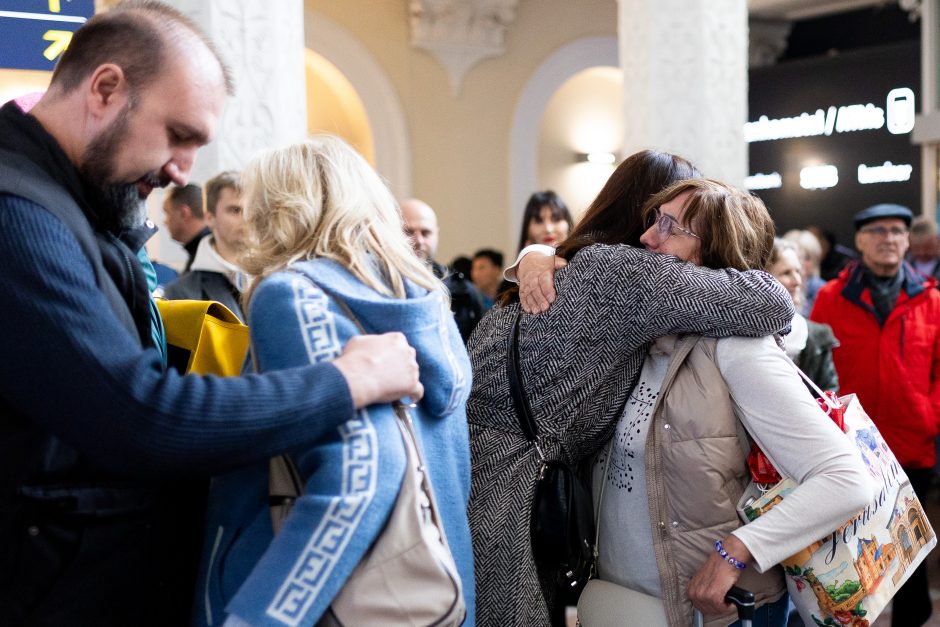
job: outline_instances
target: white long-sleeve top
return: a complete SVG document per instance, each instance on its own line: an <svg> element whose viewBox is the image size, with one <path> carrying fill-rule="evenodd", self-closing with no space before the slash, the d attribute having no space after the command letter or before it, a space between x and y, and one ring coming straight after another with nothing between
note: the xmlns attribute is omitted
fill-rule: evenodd
<svg viewBox="0 0 940 627"><path fill-rule="evenodd" d="M852 442L820 411L787 357L771 337L755 338L730 337L717 340L716 363L731 393L735 414L782 475L793 478L801 485L768 513L733 532L751 551L754 565L761 573L838 527L874 497L874 488ZM604 579L654 594L660 593L650 551L637 553L637 547L653 545L646 491L635 483L644 481L645 441L650 423L651 406L657 399L673 342L657 341L652 347L614 437L600 516L600 575ZM604 463L595 465L595 499L600 479Z"/></svg>

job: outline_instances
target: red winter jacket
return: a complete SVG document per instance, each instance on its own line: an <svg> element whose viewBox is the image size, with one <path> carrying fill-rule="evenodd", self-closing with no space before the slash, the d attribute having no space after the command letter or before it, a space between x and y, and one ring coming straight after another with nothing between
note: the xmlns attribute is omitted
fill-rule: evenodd
<svg viewBox="0 0 940 627"><path fill-rule="evenodd" d="M842 394L855 393L904 468L931 468L935 462L934 440L940 427L940 295L935 279L922 277L908 265L904 265L904 280L893 310L881 328L878 323L868 288L864 286L862 266L855 261L819 290L810 319L830 325L841 346L832 351Z"/></svg>

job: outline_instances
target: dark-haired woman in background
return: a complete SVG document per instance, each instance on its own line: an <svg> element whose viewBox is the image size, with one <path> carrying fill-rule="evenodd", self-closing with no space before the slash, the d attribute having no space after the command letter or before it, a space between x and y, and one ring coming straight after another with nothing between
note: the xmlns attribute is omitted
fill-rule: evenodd
<svg viewBox="0 0 940 627"><path fill-rule="evenodd" d="M525 207L518 251L531 244L542 244L550 246L556 246L567 237L573 228L573 221L572 216L565 202L554 192L550 190L545 190L531 195Z"/></svg>

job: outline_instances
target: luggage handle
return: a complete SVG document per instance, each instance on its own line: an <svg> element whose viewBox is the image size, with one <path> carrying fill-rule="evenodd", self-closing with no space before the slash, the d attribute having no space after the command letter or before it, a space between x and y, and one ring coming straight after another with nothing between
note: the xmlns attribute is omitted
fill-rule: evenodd
<svg viewBox="0 0 940 627"><path fill-rule="evenodd" d="M737 607L738 617L744 627L750 627L755 613L755 598L753 592L748 591L736 586L731 586L724 598L725 602L735 605ZM703 617L699 609L694 609L694 627L702 627L703 623Z"/></svg>
<svg viewBox="0 0 940 627"><path fill-rule="evenodd" d="M725 602L733 604L737 607L738 615L742 622L752 620L755 612L755 598L753 592L741 588L737 586L732 586L729 590L724 598Z"/></svg>

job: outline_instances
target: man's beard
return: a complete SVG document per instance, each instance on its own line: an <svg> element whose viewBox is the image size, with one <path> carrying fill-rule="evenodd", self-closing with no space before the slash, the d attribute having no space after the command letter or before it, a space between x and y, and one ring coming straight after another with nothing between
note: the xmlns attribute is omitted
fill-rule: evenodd
<svg viewBox="0 0 940 627"><path fill-rule="evenodd" d="M139 227L146 220L147 212L145 200L141 199L136 181L131 183L110 183L114 170L114 163L120 144L127 134L130 104L121 111L116 120L91 141L84 152L80 172L90 186L95 196L95 207L105 228L117 231ZM159 183L159 177L155 174L148 174L146 179L154 178L154 183Z"/></svg>

